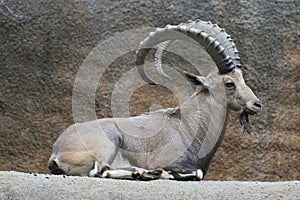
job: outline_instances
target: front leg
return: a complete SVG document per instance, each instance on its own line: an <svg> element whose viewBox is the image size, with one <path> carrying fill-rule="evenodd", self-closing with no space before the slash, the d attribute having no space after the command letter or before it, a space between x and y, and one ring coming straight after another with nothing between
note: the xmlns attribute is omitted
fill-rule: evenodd
<svg viewBox="0 0 300 200"><path fill-rule="evenodd" d="M166 171L160 168L151 170L147 170L143 168L133 167L135 166L132 167L124 168L110 169L103 172L100 177L105 178L119 179L136 180L147 181L161 179L174 179L174 176L173 176Z"/></svg>
<svg viewBox="0 0 300 200"><path fill-rule="evenodd" d="M170 180L174 179L174 176L168 172L161 168L157 168L159 169L147 170L145 170L141 175L139 179L140 180L148 181L148 180L165 179Z"/></svg>
<svg viewBox="0 0 300 200"><path fill-rule="evenodd" d="M119 179L136 180L148 181L152 180L163 179L171 180L184 181L198 181L203 179L203 174L202 170L199 169L195 171L188 173L179 173L171 171L165 171L164 169L160 168L156 169L148 170L142 168L134 167L130 167L128 168L108 169L103 171L103 173L101 173L100 177L105 178Z"/></svg>
<svg viewBox="0 0 300 200"><path fill-rule="evenodd" d="M129 168L124 168L110 169L103 171L103 173L99 176L102 178L123 179L130 180L139 180L141 176L141 175L145 170L145 169L134 167L127 167Z"/></svg>
<svg viewBox="0 0 300 200"><path fill-rule="evenodd" d="M139 180L150 180L163 179L181 181L199 181L203 179L204 175L201 169L188 173L179 173L171 171L165 171L164 169L160 168L152 170L145 170L141 175L139 178Z"/></svg>
<svg viewBox="0 0 300 200"><path fill-rule="evenodd" d="M174 178L170 180L185 181L199 181L203 179L204 177L204 175L201 169L198 169L198 170L188 173L180 173L169 171L168 173L172 175Z"/></svg>

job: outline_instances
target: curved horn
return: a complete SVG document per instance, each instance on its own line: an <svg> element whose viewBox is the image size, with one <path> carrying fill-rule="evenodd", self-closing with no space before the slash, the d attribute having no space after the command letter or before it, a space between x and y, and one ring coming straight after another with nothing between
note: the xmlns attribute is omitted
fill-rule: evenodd
<svg viewBox="0 0 300 200"><path fill-rule="evenodd" d="M170 77L163 71L162 66L162 59L164 51L169 47L174 40L168 40L166 41L161 43L157 46L157 50L155 54L155 67L160 75L166 78L170 79Z"/></svg>
<svg viewBox="0 0 300 200"><path fill-rule="evenodd" d="M194 22L190 21L186 23L177 25L168 25L164 28L159 28L154 32L150 33L148 37L142 42L141 41L140 47L137 52L137 56L136 63L138 66L138 70L142 77L146 82L154 84L154 83L148 76L144 70L143 64L146 56L152 47L163 42L168 41L172 41L177 39L184 40L191 40L187 38L192 38L197 42L204 47L207 52L212 58L216 64L219 70L220 74L227 73L233 71L235 67L241 67L240 60L237 50L233 41L229 35L222 29L216 25L211 24L210 22L206 22L199 20ZM158 55L161 57L157 57L156 66L160 74L164 76L164 73L161 66L161 59L163 51L167 48L170 43L171 42L167 42L163 45L158 45Z"/></svg>

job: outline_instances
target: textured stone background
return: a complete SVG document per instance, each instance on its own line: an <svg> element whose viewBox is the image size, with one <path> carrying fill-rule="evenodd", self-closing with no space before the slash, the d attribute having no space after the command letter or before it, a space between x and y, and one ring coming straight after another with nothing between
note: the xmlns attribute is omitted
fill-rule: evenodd
<svg viewBox="0 0 300 200"><path fill-rule="evenodd" d="M119 1L95 0L81 1L35 0L23 1L4 0L0 4L0 138L0 170L11 170L47 173L46 163L51 152L51 146L62 131L73 123L72 108L72 91L74 81L81 64L90 51L100 42L105 40L113 34L135 28L152 26L161 27L171 23L175 24L192 19L209 20L225 28L234 37L243 63L249 69L244 73L247 82L264 104L264 113L251 119L257 134L250 136L242 136L236 115L232 113L224 139L213 161L206 179L219 180L266 180L271 181L300 179L300 143L299 138L300 122L300 17L300 0L243 1L216 0L210 1L184 0L143 2L130 0ZM100 81L96 101L98 117L111 117L110 102L113 85L118 79L120 74L128 69L126 63L131 62L134 57L133 52L113 63ZM148 111L150 105L158 104L164 107L174 106L178 103L172 92L162 87L145 86L135 92L130 102L132 115Z"/></svg>

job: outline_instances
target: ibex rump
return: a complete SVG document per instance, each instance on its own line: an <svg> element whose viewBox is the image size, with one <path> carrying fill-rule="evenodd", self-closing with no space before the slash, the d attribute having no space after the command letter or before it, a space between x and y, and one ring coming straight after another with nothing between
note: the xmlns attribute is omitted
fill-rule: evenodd
<svg viewBox="0 0 300 200"><path fill-rule="evenodd" d="M196 91L188 100L178 107L159 110L139 116L127 118L106 118L72 125L62 133L53 146L53 152L49 160L48 166L52 174L61 174L85 176L98 176L108 178L148 180L161 178L179 180L202 180L208 169L210 163L222 139L226 126L228 110L234 110L240 114L240 121L245 131L249 132L248 114L254 114L261 111L261 105L258 99L245 83L242 75L238 52L230 36L217 26L210 23L197 20L175 26L167 26L162 29L158 29L142 42L138 51L136 62L143 79L150 83L154 83L143 70L144 60L151 47L159 44L156 56L156 67L161 75L166 76L161 67L161 54L173 40L182 39L177 34L183 34L193 39L205 48L216 64L220 71L214 72L205 77L183 72L189 81L197 87ZM156 131L156 134L148 138L137 138L133 136L146 131ZM158 130L154 127L145 126L151 120L154 124L164 121L164 125ZM216 137L215 142L206 139L210 133L212 138ZM223 102L215 98L222 93ZM122 129L123 125L130 128L126 131ZM219 106L218 113L214 110ZM186 116L183 120L181 114Z"/></svg>

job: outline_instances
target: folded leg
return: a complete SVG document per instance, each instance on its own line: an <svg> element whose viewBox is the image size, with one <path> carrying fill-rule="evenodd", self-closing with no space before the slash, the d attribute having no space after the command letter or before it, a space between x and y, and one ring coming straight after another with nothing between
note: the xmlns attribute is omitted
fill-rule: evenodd
<svg viewBox="0 0 300 200"><path fill-rule="evenodd" d="M101 163L97 161L95 161L94 163L94 167L91 171L90 169L88 176L91 177L101 177L101 174L105 171L109 169L109 166L105 165L104 165Z"/></svg>
<svg viewBox="0 0 300 200"><path fill-rule="evenodd" d="M169 171L167 172L172 175L173 175L174 178L170 180L185 181L198 181L202 180L204 176L202 170L200 169L197 170L189 173L180 173Z"/></svg>
<svg viewBox="0 0 300 200"><path fill-rule="evenodd" d="M124 168L112 169L104 171L101 176L103 178L121 179L138 180L147 181L151 180L164 179L173 179L174 177L170 174L164 170L162 169L147 170L142 168L134 167L130 167L128 168Z"/></svg>
<svg viewBox="0 0 300 200"><path fill-rule="evenodd" d="M151 180L164 179L182 181L198 181L203 179L203 174L202 170L199 169L195 171L188 173L179 173L171 171L165 171L165 170L161 168L149 170L142 168L134 167L111 169L107 166L104 166L100 163L96 161L94 165L94 168L89 172L89 176L95 177L98 176L102 178L122 179L133 180L138 180L147 181Z"/></svg>

